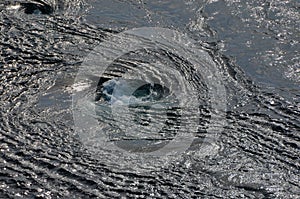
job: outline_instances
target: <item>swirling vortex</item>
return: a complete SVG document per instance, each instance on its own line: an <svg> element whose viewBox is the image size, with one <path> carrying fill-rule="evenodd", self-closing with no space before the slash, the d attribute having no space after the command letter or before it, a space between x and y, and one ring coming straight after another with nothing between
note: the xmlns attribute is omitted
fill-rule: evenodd
<svg viewBox="0 0 300 199"><path fill-rule="evenodd" d="M111 36L108 41L103 42L99 45L86 57L79 70L73 86L73 115L76 133L85 147L95 155L95 157L105 164L115 166L119 168L145 172L166 167L171 163L179 160L182 155L187 152L192 144L199 129L199 97L198 90L184 84L192 78L205 83L207 91L210 114L209 124L206 129L206 134L200 147L193 151L193 155L200 157L215 155L218 151L218 146L216 142L225 125L226 101L226 91L222 80L222 76L216 64L211 58L209 54L195 46L195 41L184 34L177 31L164 28L154 27L142 27L133 29ZM172 87L173 99L182 110L182 114L189 113L184 118L188 118L189 122L180 124L180 129L175 133L175 137L162 147L146 152L141 152L126 150L108 139L110 139L107 132L111 131L109 123L117 122L131 114L129 109L130 103L130 99L122 105L115 103L108 103L109 111L104 112L109 119L104 122L95 116L99 115L95 95L100 82L94 79L103 77L106 72L113 62L128 53L147 49L160 49L166 52L180 57L191 65L185 78L185 81L176 80L176 75L167 83L163 87ZM117 90L124 89L124 82L133 81L140 82L131 88L128 94L132 96L135 91L149 83L149 85L158 85L163 84L157 80L145 80L142 76L129 79L128 81L128 76L121 79L121 86L115 87L113 93ZM165 66L160 66L154 69L163 76L165 72L167 77L176 73L176 69L163 69ZM134 126L136 131L139 127L134 122L129 120L125 127L120 127L121 131L128 131L127 127ZM157 128L152 125L151 129L158 131L164 127L159 124ZM187 93L192 96L182 96L181 93ZM121 114L126 114L123 118ZM166 107L161 108L166 110Z"/></svg>

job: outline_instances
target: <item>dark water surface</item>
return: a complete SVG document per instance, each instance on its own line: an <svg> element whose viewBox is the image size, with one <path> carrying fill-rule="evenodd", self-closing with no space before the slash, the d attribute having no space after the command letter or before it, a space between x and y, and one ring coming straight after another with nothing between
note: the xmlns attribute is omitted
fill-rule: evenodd
<svg viewBox="0 0 300 199"><path fill-rule="evenodd" d="M160 1L132 0L76 0L72 1L48 0L0 1L0 4L0 180L0 198L206 198L300 198L299 174L300 136L300 43L300 5L298 0L283 1L259 0L171 0ZM91 52L100 57L117 54L122 47L125 53L117 57L103 73L101 62L96 61L90 62ZM148 153L169 147L168 143L173 143L169 149L175 153L157 158ZM85 122L88 117L101 126L101 132L93 131L92 123ZM146 47L133 51L125 51L134 47L134 42L142 42ZM133 33L151 36L137 40L125 35ZM86 73L91 76L81 76L94 83L81 84L80 74ZM123 150L116 151L101 143L111 143ZM81 132L79 128L87 129L95 134ZM185 148L190 136L195 139ZM107 140L102 141L103 131ZM157 27L153 29L131 29Z"/></svg>

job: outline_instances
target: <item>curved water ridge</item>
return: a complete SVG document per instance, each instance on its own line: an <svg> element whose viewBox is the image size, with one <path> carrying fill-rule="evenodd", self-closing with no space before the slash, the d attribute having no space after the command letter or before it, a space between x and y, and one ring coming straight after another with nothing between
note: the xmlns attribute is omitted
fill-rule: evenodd
<svg viewBox="0 0 300 199"><path fill-rule="evenodd" d="M121 34L79 21L77 13L68 17L54 9L52 14L27 14L18 10L6 9L8 4L1 3L0 26L0 96L0 198L88 198L142 197L223 198L299 198L299 105L297 100L288 100L289 96L250 80L241 70L245 62L234 63L233 59L224 55L236 55L231 52L222 53L222 45L232 41L209 21L205 22L202 9L205 4L199 5L193 1L186 1L178 6L171 6L174 1L164 1L161 8L153 7L153 3L143 4L133 2L113 1L114 5L124 5L136 9L142 4L152 19L166 22L161 26L170 27L174 25L163 19L165 14L171 19L179 19L173 8L181 7L198 17L189 24L194 26L188 30L177 29L190 36L183 36L175 30L177 43L167 44L161 41L154 42L147 36L129 32ZM212 97L215 90L204 68L212 73L212 78L221 77L216 83L224 85L226 92L226 101L225 124L214 142L205 142L210 134L206 131L214 122L212 115L217 114L212 102L217 99ZM192 129L193 141L189 148L174 158L166 158L153 154L149 158L160 160L159 164L143 164L143 159L133 154L141 151L146 163L149 154L163 148L181 133L187 133L183 128L193 123ZM83 139L76 131L78 123L74 123L73 115L77 110L79 114L84 113L95 122L98 129L104 124L117 124L107 127L115 130L114 135L108 130L103 138L107 138L101 143L112 143L112 148L94 145L93 141L99 140L99 136L91 137L91 133ZM117 55L121 51L126 53L113 60L101 74L99 70L91 71L87 70L87 82L73 84L85 58L94 53L97 58L105 56L111 58L108 50ZM85 94L79 101L84 106L72 109L72 92ZM147 48L128 52L129 47L134 45L134 41L146 43ZM131 38L133 42L128 48L119 48L112 40L119 41L125 38L120 44L126 44L126 40ZM212 143L217 152L197 153L206 147L205 143ZM115 31L124 28L122 12L120 8L120 21L114 21ZM192 44L178 39L183 38L194 38ZM224 42L214 38L214 34L223 35ZM189 58L196 58L193 49L200 58L192 63ZM125 131L132 128L139 130L137 134ZM269 66L259 65L263 69L273 70ZM190 101L190 97L197 100L197 104ZM217 6L218 1L214 1L210 6ZM131 21L140 21L132 15ZM197 13L191 8L199 6ZM119 168L121 162L129 164ZM97 1L100 8L104 1ZM108 159L117 160L113 165ZM187 25L178 20L176 24ZM241 45L239 48L251 53ZM97 51L99 44L103 49ZM236 7L240 13L244 10ZM295 88L293 93L300 93ZM175 147L182 147L179 142ZM275 23L279 26L286 23ZM163 7L166 12L160 12ZM107 48L109 42L112 48ZM297 49L296 43L292 49Z"/></svg>

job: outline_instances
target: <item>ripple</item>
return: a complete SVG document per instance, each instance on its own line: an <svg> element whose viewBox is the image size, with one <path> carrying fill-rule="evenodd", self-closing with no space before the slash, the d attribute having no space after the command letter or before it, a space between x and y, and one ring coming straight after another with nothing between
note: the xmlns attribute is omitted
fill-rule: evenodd
<svg viewBox="0 0 300 199"><path fill-rule="evenodd" d="M78 119L83 114L95 121L96 129L101 130L98 124L108 124L115 125L116 134L105 129L93 137L92 131L86 130L86 138L101 144L91 145L81 137L73 136L73 125L70 93L72 85L82 58L97 44L105 39L99 54L108 55L106 51L116 51L107 47L111 31L106 32L93 25L78 23L77 16L65 17L77 10L76 1L60 1L63 5L54 5L55 15L26 15L18 10L7 10L2 0L0 20L1 37L0 102L0 198L88 198L149 197L170 198L174 197L207 198L299 198L299 123L300 111L297 88L292 90L296 95L295 99L289 101L289 96L264 85L259 86L242 72L241 67L249 68L245 63L237 62L238 66L234 64L235 60L217 51L221 44L231 45L249 58L252 53L257 53L265 47L266 43L258 42L255 49L253 39L249 50L244 50L242 38L233 36L244 28L236 21L227 21L238 18L230 16L223 5L216 5L216 12L226 12L217 21L224 20L225 24L214 27L209 23L212 33L225 37L220 41L202 31L206 31L206 20L213 15L202 9L197 14L189 9L192 15L197 15L195 24L203 23L203 30L189 32L180 21L176 21L192 38L201 38L196 49L201 48L210 54L216 65L204 64L200 67L189 60L190 45L185 42L174 42L170 46L147 37L153 43L147 48L132 51L113 58L102 74L90 73L82 83L78 82L73 85L73 93L82 93ZM209 142L207 129L215 123L213 100L210 81L204 70L218 73L226 86L228 105L226 115L226 124L220 136L211 136L217 142ZM186 132L182 127L189 125L198 118L198 129L191 147L184 153L178 153L176 159L171 156L151 157L149 154L159 150L175 139L178 134ZM133 93L127 93L128 98L119 98L122 103L113 109L109 99L101 94L101 88L110 82L138 82L137 75L145 72L149 72L140 77L152 77L154 83L141 79L148 84L136 87ZM179 98L173 88L185 88L189 88L198 95L199 115L195 115L195 106L178 106L184 99ZM286 45L286 56L282 60L288 61L287 76L297 82L297 60L292 57L297 54L297 43L293 42L292 46ZM114 30L123 30L128 24L124 23L122 10L117 13L111 8L111 13L118 18L112 26ZM166 27L174 27L162 18L171 12L158 13L145 4L154 18ZM274 21L280 32L289 23L298 23L289 16L280 23ZM139 128L137 133L125 132L119 127L123 124L129 128L128 121ZM146 129L156 121L165 128L146 134ZM135 15L125 19L137 26L143 26L142 19ZM229 6L235 12L249 13L239 1L233 6ZM221 147L217 154L204 148L206 143L213 143L217 147ZM284 38L298 40L289 32L298 31L290 25L281 42ZM279 73L274 67L268 67L262 63L251 62L257 67ZM154 172L139 174L137 167L149 167L150 171L162 169ZM150 86L164 95L147 95ZM260 23L256 29L266 37L264 23ZM119 47L123 47L127 37L118 35L116 41L123 39ZM176 87L167 82L174 82L178 85L181 79L188 83ZM248 21L246 25L251 25L255 19L237 16ZM198 61L210 56L201 51ZM127 1L120 5L116 0L116 6L137 3L132 1ZM276 31L267 33L269 37L277 38ZM191 2L190 8L196 8L199 2ZM121 113L117 118L112 114L115 109ZM167 69L174 75L169 77L163 72ZM103 8L104 3L97 0L97 7ZM170 78L175 77L174 71L178 71L179 80ZM99 12L103 21L107 21L103 12ZM175 150L183 143L179 142L173 145ZM235 57L234 53L228 51L224 53ZM122 96L116 91L112 94L116 97ZM243 35L248 37L251 32L247 30ZM196 73L189 72L194 68L199 68ZM249 61L238 56L236 60ZM149 31L154 35L160 33L156 31ZM185 53L179 53L179 45ZM113 148L105 148L110 142ZM252 1L259 6L262 2ZM226 33L219 31L225 27ZM193 76L189 78L188 74L199 74ZM285 84L282 88L292 88ZM266 6L266 12L272 11ZM169 5L175 1L168 0ZM206 12L208 18L202 16ZM94 69L100 71L95 64ZM177 12L176 19L180 17Z"/></svg>

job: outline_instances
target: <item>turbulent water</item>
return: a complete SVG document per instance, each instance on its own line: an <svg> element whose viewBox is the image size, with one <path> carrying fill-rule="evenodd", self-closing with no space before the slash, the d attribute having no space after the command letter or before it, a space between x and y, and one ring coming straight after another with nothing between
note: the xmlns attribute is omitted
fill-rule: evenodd
<svg viewBox="0 0 300 199"><path fill-rule="evenodd" d="M300 5L297 0L285 1L257 0L218 0L204 1L182 0L150 1L116 0L99 1L22 0L16 1L1 1L0 6L0 97L0 198L229 198L300 198L299 176L300 130L300 94L299 41Z"/></svg>

